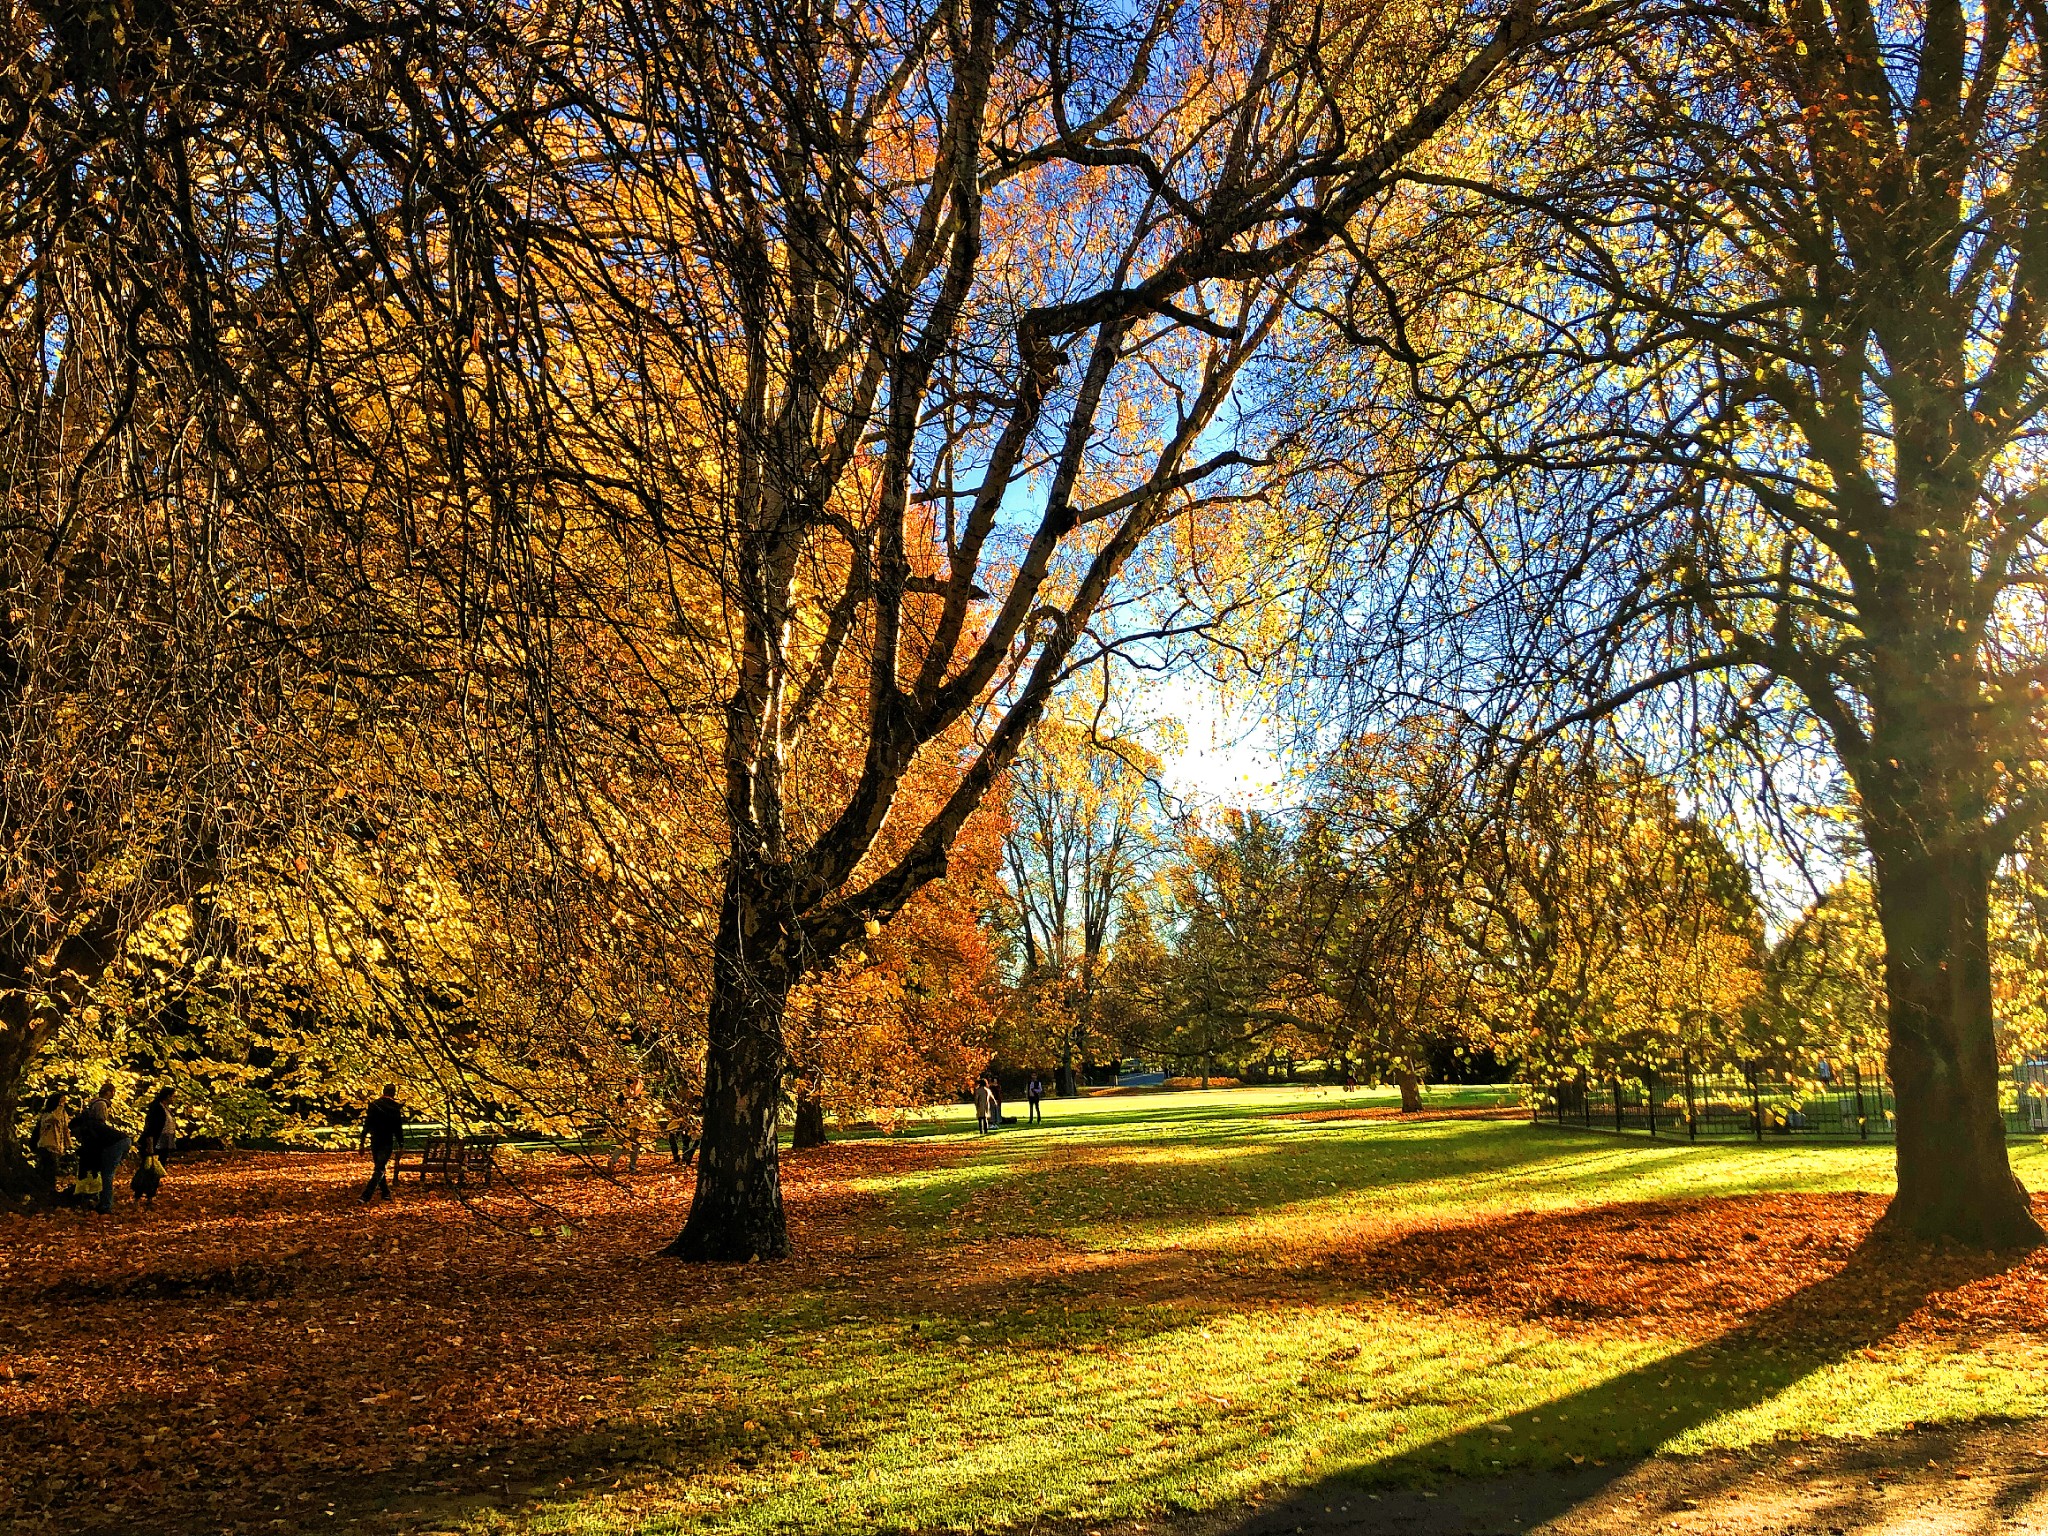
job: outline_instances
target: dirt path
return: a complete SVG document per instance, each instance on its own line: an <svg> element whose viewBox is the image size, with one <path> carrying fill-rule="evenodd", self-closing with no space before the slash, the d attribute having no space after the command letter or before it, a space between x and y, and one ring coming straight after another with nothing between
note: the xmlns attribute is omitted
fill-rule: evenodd
<svg viewBox="0 0 2048 1536"><path fill-rule="evenodd" d="M1992 1424L1859 1440L1796 1443L1692 1458L1656 1458L1625 1470L1582 1468L1568 1474L1520 1473L1490 1479L1445 1481L1430 1489L1369 1489L1341 1481L1203 1516L1100 1527L1100 1536L1469 1536L1881 1536L2010 1536L2048 1532L2048 1426Z"/></svg>

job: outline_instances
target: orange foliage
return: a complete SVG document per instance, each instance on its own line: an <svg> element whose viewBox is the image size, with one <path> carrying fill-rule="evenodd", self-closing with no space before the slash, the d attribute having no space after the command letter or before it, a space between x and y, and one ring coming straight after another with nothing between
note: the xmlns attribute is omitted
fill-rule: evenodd
<svg viewBox="0 0 2048 1536"><path fill-rule="evenodd" d="M893 1124L904 1109L953 1097L989 1060L988 1039L998 1003L993 944L985 920L999 868L1003 824L999 815L987 809L968 820L953 850L948 878L925 887L887 924L827 973L793 992L785 1022L794 1072L802 1086L842 1121L871 1117Z"/></svg>

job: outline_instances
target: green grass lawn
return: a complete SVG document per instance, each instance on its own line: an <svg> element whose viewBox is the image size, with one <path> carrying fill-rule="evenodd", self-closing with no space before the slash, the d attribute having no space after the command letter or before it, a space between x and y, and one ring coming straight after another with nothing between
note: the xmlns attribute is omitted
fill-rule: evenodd
<svg viewBox="0 0 2048 1536"><path fill-rule="evenodd" d="M1156 1125L1178 1119L1255 1118L1334 1108L1399 1108L1399 1090L1390 1086L1346 1090L1332 1085L1276 1085L1207 1090L1167 1090L1155 1088L1094 1089L1075 1099L1045 1098L1044 1109L1050 1123L1062 1126ZM1434 1085L1421 1089L1427 1109L1509 1107L1522 1103L1522 1084ZM912 1136L961 1134L973 1131L975 1116L972 1104L964 1101L917 1112L899 1134ZM1022 1121L1027 1113L1023 1098L1005 1100L1004 1115Z"/></svg>
<svg viewBox="0 0 2048 1536"><path fill-rule="evenodd" d="M2000 1326L1942 1338L1895 1332L1933 1284L1850 1266L1715 1330L1660 1325L1648 1293L1643 1316L1591 1321L1444 1304L1368 1278L1386 1244L1443 1227L1545 1233L1622 1202L1890 1189L1890 1149L1884 1146L1651 1144L1500 1121L1302 1121L1289 1114L1391 1100L1315 1089L1246 1089L1049 1102L1047 1124L977 1139L955 1110L932 1115L918 1130L956 1157L866 1181L856 1232L832 1265L791 1271L790 1284L680 1311L671 1344L643 1382L636 1440L644 1461L670 1469L615 1489L574 1488L523 1513L474 1516L478 1528L546 1532L818 1532L972 1530L1208 1507L1268 1488L1326 1480L1407 1481L1521 1466L1573 1466L1803 1435L1864 1435L1942 1420L2048 1415L2048 1349L2032 1330ZM1713 1261L1769 1291L1772 1267L1803 1261L1809 1236L1787 1220ZM1654 1222L1613 1257L1689 1296L1701 1288L1658 1253ZM2048 1158L2031 1142L2014 1149L2022 1179L2040 1188ZM1498 1268L1503 1294L1531 1273L1510 1241ZM1589 1263L1582 1248L1528 1255L1527 1266Z"/></svg>

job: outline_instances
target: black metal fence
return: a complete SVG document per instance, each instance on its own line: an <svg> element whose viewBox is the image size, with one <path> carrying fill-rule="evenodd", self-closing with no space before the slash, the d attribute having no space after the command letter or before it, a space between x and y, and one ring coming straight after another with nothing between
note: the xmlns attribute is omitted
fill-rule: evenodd
<svg viewBox="0 0 2048 1536"><path fill-rule="evenodd" d="M1701 1070L1685 1062L1661 1067L1633 1067L1602 1077L1586 1074L1569 1081L1531 1088L1532 1120L1617 1133L1692 1140L1768 1139L1774 1137L1881 1140L1895 1135L1895 1099L1880 1062L1865 1060L1829 1063L1811 1077L1797 1078L1755 1069ZM2048 1131L2048 1061L2027 1061L2002 1069L2001 1101L2008 1134L2034 1136Z"/></svg>

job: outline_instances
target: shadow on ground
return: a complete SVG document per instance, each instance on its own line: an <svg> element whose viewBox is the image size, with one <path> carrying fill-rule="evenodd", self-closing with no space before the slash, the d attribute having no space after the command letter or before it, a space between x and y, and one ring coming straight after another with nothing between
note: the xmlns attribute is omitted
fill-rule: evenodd
<svg viewBox="0 0 2048 1536"><path fill-rule="evenodd" d="M1143 1524L1151 1536L1542 1536L1633 1536L1654 1530L1670 1536L1900 1536L1906 1532L1961 1536L2016 1536L2048 1530L2048 1431L2041 1426L1992 1423L1843 1441L1794 1443L1694 1457L1657 1457L1620 1470L1523 1471L1496 1477L1449 1479L1430 1487L1366 1487L1339 1477L1253 1505L1181 1520ZM1101 1528L1098 1536L1135 1536L1136 1524Z"/></svg>
<svg viewBox="0 0 2048 1536"><path fill-rule="evenodd" d="M856 1461L934 1394L960 1391L980 1350L1036 1355L1161 1339L1213 1312L1356 1297L1507 1319L1698 1338L1682 1353L1516 1415L1346 1469L1285 1502L1300 1517L1501 1503L1517 1531L1612 1506L1673 1436L1770 1399L1804 1376L1891 1337L1936 1295L1998 1281L2004 1262L1884 1243L1856 1246L1876 1207L1858 1196L1747 1197L1515 1214L1336 1238L1305 1221L1302 1247L1275 1255L1180 1251L1086 1252L1021 1235L977 1246L903 1235L867 1189L892 1177L946 1178L959 1170L882 1148L817 1157L791 1183L808 1255L792 1264L689 1271L647 1258L688 1195L683 1181L638 1205L601 1180L565 1177L550 1187L566 1207L587 1191L587 1235L570 1244L478 1239L453 1202L423 1202L368 1216L350 1206L351 1165L323 1159L289 1166L286 1198L226 1170L211 1194L194 1170L187 1215L73 1230L8 1227L21 1246L0 1268L33 1304L13 1325L51 1380L0 1390L0 1449L33 1447L37 1476L0 1491L21 1525L80 1532L336 1529L353 1518L390 1527L445 1526L466 1509L571 1503L610 1485L775 1468L797 1442L759 1406L698 1395L635 1424L637 1384L663 1352L716 1351L746 1334L768 1382L810 1350L840 1354L839 1384L865 1412L830 1449ZM1416 1129L1395 1149L1330 1140L1338 1179L1465 1179L1529 1168L1561 1152L1550 1136L1489 1133L1486 1145ZM1274 1405L1244 1402L1205 1437L1192 1434L1158 1476L1252 1463ZM1292 1528L1271 1509L1149 1522L1248 1535ZM1307 1177L1282 1172L1282 1149L1239 1142L1263 1180ZM99 1479L119 1470L145 1502L122 1509ZM438 1424L476 1432L460 1447L418 1438ZM851 1346L848 1313L873 1335L871 1355ZM1252 1190L1259 1210L1289 1204L1278 1191ZM77 1442L61 1470L48 1448L58 1438ZM1044 1455L1074 1457L1073 1446L1048 1438ZM1084 1177L1120 1177L1115 1157ZM1538 1470L1493 1476L1511 1458ZM965 1460L943 1475L982 1476Z"/></svg>
<svg viewBox="0 0 2048 1536"><path fill-rule="evenodd" d="M2020 1511L2048 1516L2048 1429L2034 1425L1975 1425L1850 1441L1798 1442L1699 1457L1656 1457L1655 1448L1714 1419L1760 1405L1808 1375L1888 1339L1936 1293L2007 1272L2019 1257L1970 1253L1874 1234L1837 1273L1782 1298L1723 1335L1582 1392L1335 1475L1257 1508L1198 1524L1213 1536L1275 1536L1288 1531L1344 1530L1460 1536L1533 1531L1585 1533L1670 1529L1832 1533L1893 1529L1900 1510L1925 1512L1932 1499L1949 1511L1930 1531L2007 1531ZM1526 1457L1534 1446L1538 1466L1497 1472L1510 1450Z"/></svg>

